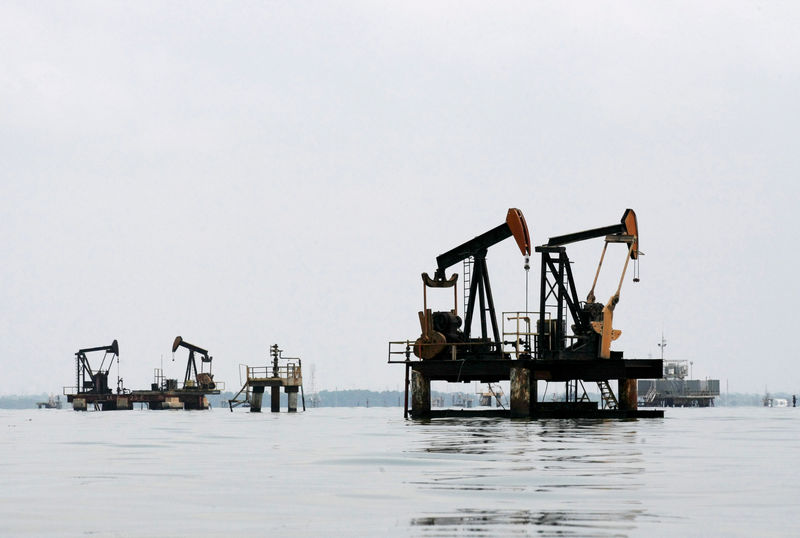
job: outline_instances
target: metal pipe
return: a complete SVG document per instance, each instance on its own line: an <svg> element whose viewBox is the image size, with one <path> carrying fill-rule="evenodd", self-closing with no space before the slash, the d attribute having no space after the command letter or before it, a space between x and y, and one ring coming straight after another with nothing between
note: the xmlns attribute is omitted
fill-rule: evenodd
<svg viewBox="0 0 800 538"><path fill-rule="evenodd" d="M410 364L407 358L405 369L405 384L404 407L404 419L408 418L409 381L409 376Z"/></svg>

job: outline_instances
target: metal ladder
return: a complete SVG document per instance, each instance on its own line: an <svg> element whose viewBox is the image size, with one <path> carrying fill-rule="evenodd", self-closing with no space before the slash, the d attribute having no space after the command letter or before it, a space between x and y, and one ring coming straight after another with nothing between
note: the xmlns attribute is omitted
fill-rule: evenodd
<svg viewBox="0 0 800 538"><path fill-rule="evenodd" d="M603 406L604 409L618 409L618 404L617 399L613 393L607 380L597 381L597 384L601 392L601 397L604 403Z"/></svg>
<svg viewBox="0 0 800 538"><path fill-rule="evenodd" d="M656 398L657 392L655 384L651 385L648 391L645 396L644 401L649 404L654 402L655 398Z"/></svg>
<svg viewBox="0 0 800 538"><path fill-rule="evenodd" d="M467 305L469 300L471 281L471 271L474 259L471 256L464 259L463 264L463 283L464 301L462 305L462 313L466 313Z"/></svg>

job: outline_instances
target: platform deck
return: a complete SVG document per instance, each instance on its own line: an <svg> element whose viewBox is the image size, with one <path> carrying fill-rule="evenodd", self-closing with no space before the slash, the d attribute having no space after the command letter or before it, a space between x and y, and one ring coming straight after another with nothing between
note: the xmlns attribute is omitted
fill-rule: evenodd
<svg viewBox="0 0 800 538"><path fill-rule="evenodd" d="M530 370L535 379L550 381L565 381L576 379L593 382L614 379L642 379L662 376L662 361L658 359L612 359L578 360L573 359L541 360L475 359L477 360L426 360L408 361L410 367L432 381L494 383L510 379L510 368L525 368Z"/></svg>

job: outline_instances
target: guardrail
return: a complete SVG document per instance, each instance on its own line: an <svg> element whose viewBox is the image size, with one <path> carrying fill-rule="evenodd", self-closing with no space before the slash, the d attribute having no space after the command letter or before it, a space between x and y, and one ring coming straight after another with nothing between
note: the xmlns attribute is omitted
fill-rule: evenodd
<svg viewBox="0 0 800 538"><path fill-rule="evenodd" d="M502 353L513 354L516 359L525 354L535 357L535 344L538 333L530 328L534 321L539 319L538 312L515 311L517 312L502 312ZM415 345L420 352L426 348L440 347L444 346L449 357L443 360L457 360L457 355L460 350L472 348L479 346L493 346L493 342L472 342L422 343L409 340L389 341L388 363L400 363L419 359L414 353ZM511 323L507 331L506 322ZM549 312L545 318L550 319Z"/></svg>
<svg viewBox="0 0 800 538"><path fill-rule="evenodd" d="M444 345L445 351L445 358L437 356L437 360L461 360L459 350L472 350L489 351L495 348L494 342L487 341L469 342L426 343L416 343L416 341L405 340L403 341L389 341L388 363L404 363L408 361L422 360L414 354L414 349L416 345L420 350L437 347L440 348ZM403 358L401 359L393 358L399 356Z"/></svg>
<svg viewBox="0 0 800 538"><path fill-rule="evenodd" d="M517 359L522 354L533 355L535 343L535 338L539 334L531 329L531 319L538 319L538 313L523 311L502 312L502 338L504 347L503 351L509 353L513 353ZM511 322L511 330L506 330L506 321Z"/></svg>
<svg viewBox="0 0 800 538"><path fill-rule="evenodd" d="M285 365L281 365L276 368L273 366L259 366L253 367L247 366L247 379L273 379L278 378L289 381L294 384L299 384L302 379L301 365L290 363Z"/></svg>

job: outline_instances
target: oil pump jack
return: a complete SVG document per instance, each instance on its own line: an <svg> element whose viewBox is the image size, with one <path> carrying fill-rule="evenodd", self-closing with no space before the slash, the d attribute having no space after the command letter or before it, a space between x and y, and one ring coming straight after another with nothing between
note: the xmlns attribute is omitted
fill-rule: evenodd
<svg viewBox="0 0 800 538"><path fill-rule="evenodd" d="M108 387L108 375L115 358L119 360L119 350L117 340L114 340L111 345L79 349L75 354L76 358L76 385L78 394L112 394L112 390ZM101 363L97 370L93 370L88 360L87 353L98 352L103 350L104 354ZM121 392L121 379L119 379L117 390ZM110 361L106 362L110 353Z"/></svg>
<svg viewBox="0 0 800 538"><path fill-rule="evenodd" d="M547 245L535 248L542 257L539 319L537 323L536 348L538 358L555 360L572 359L622 359L622 352L611 352L611 342L621 336L621 331L613 327L613 312L620 299L620 292L630 259L634 261L634 282L638 282L639 235L636 214L632 209L626 209L619 223L607 226L550 238ZM565 245L604 236L604 244L592 286L584 303L579 300ZM617 289L605 305L596 301L595 289L609 243L619 243L627 246L627 253ZM634 405L637 399L636 379L619 379L618 392L627 407ZM605 408L617 409L620 404L607 379L595 379ZM587 398L581 379L566 380L566 399L577 402ZM568 336L565 329L565 308L569 312L572 322L572 335ZM556 300L555 317L547 317L547 300Z"/></svg>
<svg viewBox="0 0 800 538"><path fill-rule="evenodd" d="M422 273L423 289L423 311L418 313L422 334L414 344L414 354L421 359L477 358L502 358L503 354L495 307L491 289L486 261L487 248L513 236L523 255L530 256L530 237L525 219L520 209L510 208L507 213L505 222L486 232L436 257L437 266L433 279L426 273ZM445 272L450 266L470 258L474 259L463 331L459 330L463 321L457 311L457 273L448 278ZM432 312L427 307L427 288L454 288L454 306L452 310ZM477 305L481 329L480 338L473 337L471 327ZM491 338L487 331L491 323Z"/></svg>
<svg viewBox="0 0 800 538"><path fill-rule="evenodd" d="M115 359L119 365L119 349L117 339L109 345L79 349L75 354L76 362L76 387L64 387L64 393L67 397L67 401L73 404L73 409L83 411L91 407L95 409L110 410L132 409L130 391L123 388L123 380L118 375L116 391L109 387L108 376ZM103 356L98 369L93 369L89 360L89 355L98 352L103 352Z"/></svg>
<svg viewBox="0 0 800 538"><path fill-rule="evenodd" d="M536 351L539 359L570 359L621 358L621 354L610 351L610 344L620 336L621 332L612 326L614 310L619 301L621 288L630 259L635 261L634 282L638 282L639 235L636 214L632 209L626 209L619 223L612 225L550 238L547 244L534 249L541 254L541 278L539 319L537 323ZM585 301L581 302L578 297L570 262L564 245L604 236L605 242L592 286ZM605 305L596 302L595 288L609 243L626 244L628 252L617 289ZM567 336L565 328L566 312L571 316L573 336ZM553 311L548 309L548 301L555 299L555 317L546 317Z"/></svg>
<svg viewBox="0 0 800 538"><path fill-rule="evenodd" d="M173 342L172 351L174 354L180 346L189 350L184 382L184 390L190 390L194 389L203 390L214 390L216 386L211 373L211 365L213 357L209 355L207 350L184 341L181 336L177 336ZM201 370L197 369L195 354L201 355ZM208 372L203 372L203 365L208 363Z"/></svg>

